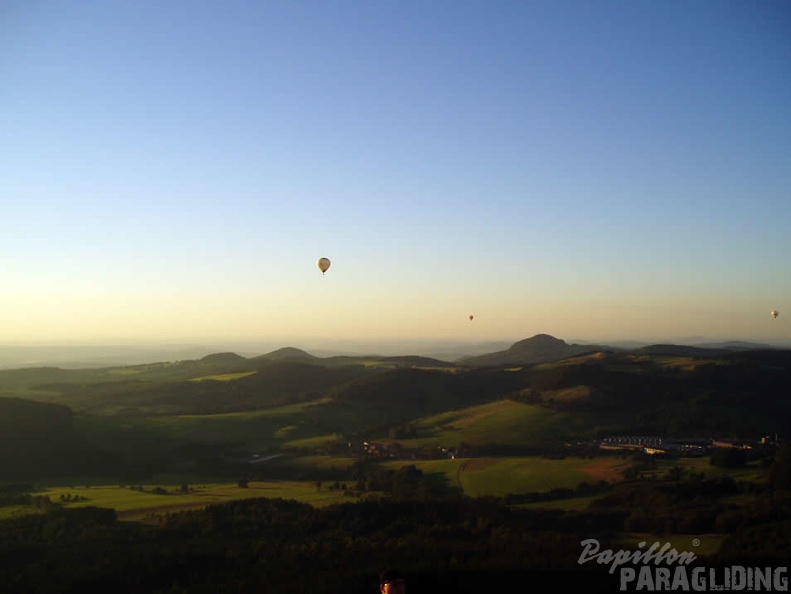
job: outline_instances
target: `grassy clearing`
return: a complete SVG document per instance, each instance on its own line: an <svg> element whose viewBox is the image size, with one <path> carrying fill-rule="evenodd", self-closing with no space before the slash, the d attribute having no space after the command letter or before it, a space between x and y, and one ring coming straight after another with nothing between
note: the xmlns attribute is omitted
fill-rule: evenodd
<svg viewBox="0 0 791 594"><path fill-rule="evenodd" d="M472 459L460 469L458 478L464 492L474 497L491 496L504 496L510 493L546 492L556 488L575 488L578 484L591 479L581 470L591 462L583 458L572 458L561 460L552 460L535 457L528 458L485 459Z"/></svg>
<svg viewBox="0 0 791 594"><path fill-rule="evenodd" d="M421 447L437 445L456 446L462 442L478 444L496 443L506 445L545 446L548 440L554 441L571 427L572 423L576 424L568 414L554 411L538 406L524 404L509 400L502 400L447 412L425 418L415 423L418 437L401 441L405 447Z"/></svg>
<svg viewBox="0 0 791 594"><path fill-rule="evenodd" d="M41 513L36 509L27 505L15 505L11 506L4 506L0 507L0 521L37 513Z"/></svg>
<svg viewBox="0 0 791 594"><path fill-rule="evenodd" d="M199 382L208 380L219 381L229 381L252 375L254 375L257 371L245 371L247 372L230 373L215 375L211 375L193 378L188 381Z"/></svg>
<svg viewBox="0 0 791 594"><path fill-rule="evenodd" d="M595 483L599 480L606 480L605 475L597 476L591 473L592 461L587 458L570 458L559 460L537 457L510 457L508 458L485 458L451 459L420 461L395 461L382 463L384 467L396 469L408 465L413 464L425 474L442 474L451 487L461 488L466 495L472 497L482 497L491 496L502 497L509 494L519 494L537 492L546 492L556 488L575 488L582 482ZM617 458L606 458L608 473L614 472L624 462ZM612 474L607 474L606 478L612 478Z"/></svg>
<svg viewBox="0 0 791 594"><path fill-rule="evenodd" d="M398 367L396 364L389 362L374 360L362 359L356 362L366 368L394 369Z"/></svg>

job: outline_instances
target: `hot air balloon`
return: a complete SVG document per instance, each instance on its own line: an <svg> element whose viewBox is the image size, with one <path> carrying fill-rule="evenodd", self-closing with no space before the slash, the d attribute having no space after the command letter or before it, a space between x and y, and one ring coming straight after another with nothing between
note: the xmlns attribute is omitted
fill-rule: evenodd
<svg viewBox="0 0 791 594"><path fill-rule="evenodd" d="M323 275L327 270L328 270L331 264L331 262L328 258L324 257L318 259L317 264Z"/></svg>
<svg viewBox="0 0 791 594"><path fill-rule="evenodd" d="M471 322L474 318L474 315L469 315L469 319Z"/></svg>
<svg viewBox="0 0 791 594"><path fill-rule="evenodd" d="M774 311L771 311L771 315L773 318L777 318L778 314L779 315L777 311L776 310L772 310Z"/></svg>

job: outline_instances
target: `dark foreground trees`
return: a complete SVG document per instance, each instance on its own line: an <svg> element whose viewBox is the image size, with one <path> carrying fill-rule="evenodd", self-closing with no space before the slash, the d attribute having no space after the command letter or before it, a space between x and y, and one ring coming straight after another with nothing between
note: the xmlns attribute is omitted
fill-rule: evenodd
<svg viewBox="0 0 791 594"><path fill-rule="evenodd" d="M514 581L532 590L548 587L584 592L618 592L618 578L596 563L579 564L582 540L597 539L603 548L621 549L623 530L644 510L643 517L665 519L643 527L652 539L664 544L666 523L673 517L675 529L691 534L710 533L718 522L727 522L728 535L718 556L699 563L777 563L791 556L791 499L786 491L770 488L750 493L749 503L733 504L733 495L744 494L746 484L687 481L650 486L625 484L601 499L598 505L582 512L538 510L509 506L497 499L400 500L374 499L317 509L295 501L275 499L242 500L169 516L158 526L119 522L113 511L99 508L63 509L59 505L41 506L41 513L0 522L0 583L4 594L103 591L134 593L352 593L376 592L376 576L384 566L399 565L410 575L409 592L512 592Z"/></svg>
<svg viewBox="0 0 791 594"><path fill-rule="evenodd" d="M554 572L569 568L579 553L579 536L574 520L554 513L514 511L495 501L462 500L441 502L371 501L338 505L321 510L293 501L264 499L239 501L172 516L160 527L118 523L112 511L95 508L72 510L54 509L48 513L6 521L0 534L0 578L4 592L82 592L97 589L116 592L263 592L293 593L371 592L378 572L390 563L399 565L411 574L410 591L417 592L449 588L464 592L476 582L487 591L496 591L516 574L525 575L535 571ZM622 521L617 513L600 514L600 528L608 531Z"/></svg>

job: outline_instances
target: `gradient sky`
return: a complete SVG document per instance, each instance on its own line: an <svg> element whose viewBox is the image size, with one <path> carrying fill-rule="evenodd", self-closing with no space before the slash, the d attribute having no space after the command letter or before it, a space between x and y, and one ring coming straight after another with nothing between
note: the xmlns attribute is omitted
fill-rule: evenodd
<svg viewBox="0 0 791 594"><path fill-rule="evenodd" d="M426 0L248 1L152 0L4 1L0 12L0 343L272 341L298 347L312 340L520 340L543 332L568 341L661 340L683 337L791 342L791 4L786 0L530 0L508 1ZM324 276L315 263L322 255L333 262Z"/></svg>

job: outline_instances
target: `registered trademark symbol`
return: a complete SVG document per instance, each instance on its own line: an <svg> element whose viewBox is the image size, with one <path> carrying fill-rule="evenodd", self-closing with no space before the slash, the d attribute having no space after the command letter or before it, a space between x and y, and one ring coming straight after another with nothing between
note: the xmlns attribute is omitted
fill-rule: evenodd
<svg viewBox="0 0 791 594"><path fill-rule="evenodd" d="M692 545L696 547L700 545L700 540L696 538L692 540Z"/></svg>

